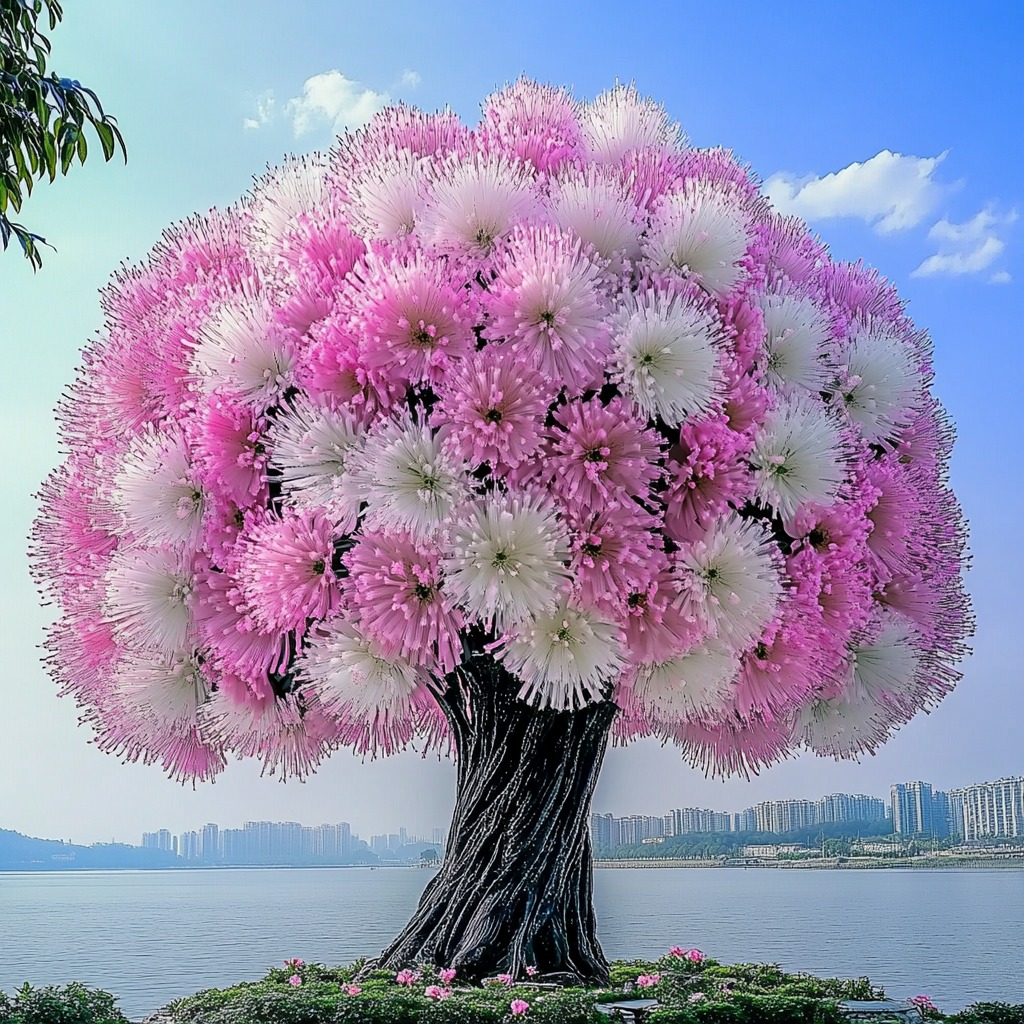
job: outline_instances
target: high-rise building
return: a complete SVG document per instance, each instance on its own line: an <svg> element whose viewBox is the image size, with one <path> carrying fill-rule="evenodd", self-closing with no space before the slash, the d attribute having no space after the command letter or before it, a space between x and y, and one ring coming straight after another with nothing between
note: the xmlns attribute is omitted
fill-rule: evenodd
<svg viewBox="0 0 1024 1024"><path fill-rule="evenodd" d="M220 859L219 828L217 824L209 823L203 828L201 835L201 859L206 863L217 863Z"/></svg>
<svg viewBox="0 0 1024 1024"><path fill-rule="evenodd" d="M935 818L936 802L932 784L918 781L901 784L896 784L891 787L891 798L893 829L895 834L906 835L937 836L948 828L941 821L937 830Z"/></svg>
<svg viewBox="0 0 1024 1024"><path fill-rule="evenodd" d="M777 800L758 803L754 808L757 832L785 833L818 824L818 803L807 800Z"/></svg>
<svg viewBox="0 0 1024 1024"><path fill-rule="evenodd" d="M618 819L609 813L605 814L592 813L591 818L591 842L594 849L610 850L620 845L620 833Z"/></svg>
<svg viewBox="0 0 1024 1024"><path fill-rule="evenodd" d="M825 796L818 800L818 823L829 823L882 821L886 818L885 803L882 799L861 794L847 794L839 793Z"/></svg>
<svg viewBox="0 0 1024 1024"><path fill-rule="evenodd" d="M950 811L951 832L958 837L970 841L988 838L1014 838L1024 836L1024 777L1006 777L993 782L977 784L951 791L948 795Z"/></svg>

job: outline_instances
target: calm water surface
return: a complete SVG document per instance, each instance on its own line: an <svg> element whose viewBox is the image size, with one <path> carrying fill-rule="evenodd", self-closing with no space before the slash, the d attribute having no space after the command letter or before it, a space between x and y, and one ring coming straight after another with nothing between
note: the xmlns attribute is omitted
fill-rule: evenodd
<svg viewBox="0 0 1024 1024"><path fill-rule="evenodd" d="M927 992L947 1013L982 998L1024 1003L1024 872L969 870L829 871L753 869L600 869L594 874L600 939L609 958L661 955L671 944L695 945L724 962L769 961L788 969L835 976L868 976L895 998ZM79 980L116 993L127 1016L138 1019L174 998L202 989L259 977L286 957L340 964L379 951L407 920L429 875L425 871L393 869L246 869L151 872L0 873L0 990L9 991L26 981L42 984Z"/></svg>

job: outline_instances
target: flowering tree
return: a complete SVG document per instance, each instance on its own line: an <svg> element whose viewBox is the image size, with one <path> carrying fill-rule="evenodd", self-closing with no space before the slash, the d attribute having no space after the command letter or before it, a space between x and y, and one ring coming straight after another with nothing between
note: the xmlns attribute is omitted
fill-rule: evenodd
<svg viewBox="0 0 1024 1024"><path fill-rule="evenodd" d="M256 756L280 775L305 774L337 746L385 754L417 741L451 749L458 764L457 799L446 856L412 920L379 961L400 968L428 959L471 976L536 965L544 976L594 980L607 975L592 912L588 808L608 738L662 737L711 773L750 772L802 747L834 758L861 755L951 689L972 621L961 583L965 524L945 480L953 430L930 391L931 349L890 286L864 266L835 263L801 222L777 215L730 152L689 148L662 108L621 86L584 105L562 90L521 81L489 98L475 130L448 114L392 107L327 153L285 161L236 206L169 229L142 266L122 269L102 297L106 321L60 411L67 459L45 486L33 544L36 572L61 611L49 640L50 672L81 705L102 749L161 764L175 777L210 779L231 754Z"/></svg>

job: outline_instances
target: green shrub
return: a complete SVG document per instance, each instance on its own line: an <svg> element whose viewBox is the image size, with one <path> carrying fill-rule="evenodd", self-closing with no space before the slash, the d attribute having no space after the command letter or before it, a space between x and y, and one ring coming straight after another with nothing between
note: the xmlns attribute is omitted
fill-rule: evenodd
<svg viewBox="0 0 1024 1024"><path fill-rule="evenodd" d="M76 982L62 986L33 987L27 983L10 997L0 992L0 1024L128 1024L128 1020L116 1005L116 997L108 993Z"/></svg>
<svg viewBox="0 0 1024 1024"><path fill-rule="evenodd" d="M951 1024L1024 1024L1024 1004L1010 1004L1002 1002L979 1002L971 1005L958 1013L946 1017L945 1020Z"/></svg>

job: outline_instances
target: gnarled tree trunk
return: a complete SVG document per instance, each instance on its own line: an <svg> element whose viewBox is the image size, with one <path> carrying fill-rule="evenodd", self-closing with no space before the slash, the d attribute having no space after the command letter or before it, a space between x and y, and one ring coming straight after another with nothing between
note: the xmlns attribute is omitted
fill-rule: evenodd
<svg viewBox="0 0 1024 1024"><path fill-rule="evenodd" d="M504 972L523 978L526 965L536 967L540 978L568 983L606 983L609 968L596 937L596 921L592 903L592 857L590 837L590 807L616 706L607 700L576 711L539 710L515 698L520 685L491 655L477 654L447 679L447 689L439 700L453 730L457 757L457 799L445 856L438 874L428 883L412 920L375 963L380 967L399 968L425 962L457 969L465 981Z"/></svg>

